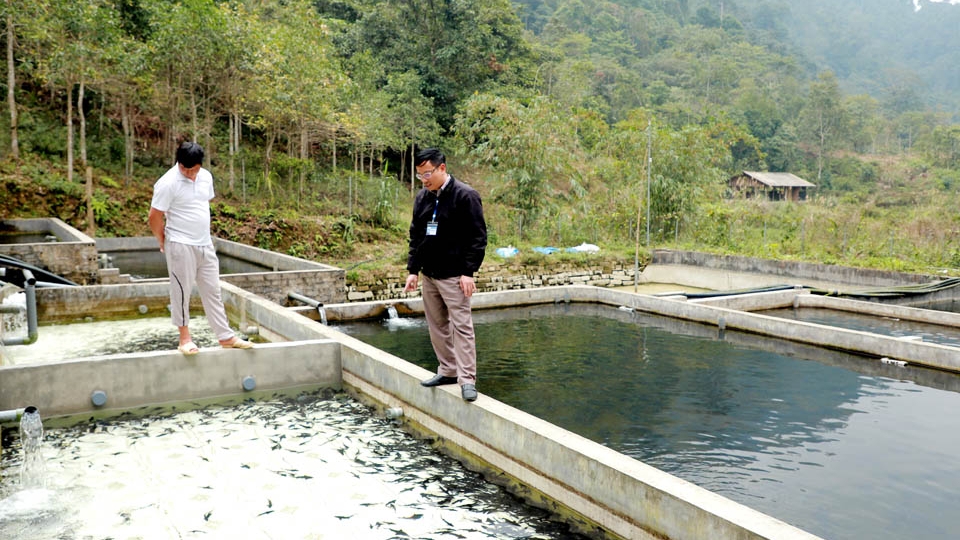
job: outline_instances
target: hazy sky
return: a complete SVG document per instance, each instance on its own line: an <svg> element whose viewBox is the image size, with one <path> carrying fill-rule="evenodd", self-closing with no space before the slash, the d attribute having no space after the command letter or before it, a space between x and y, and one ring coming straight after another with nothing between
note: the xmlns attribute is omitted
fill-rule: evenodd
<svg viewBox="0 0 960 540"><path fill-rule="evenodd" d="M930 2L948 3L953 5L956 4L960 4L960 0L926 0ZM915 11L919 11L921 8L921 0L912 0L915 7Z"/></svg>

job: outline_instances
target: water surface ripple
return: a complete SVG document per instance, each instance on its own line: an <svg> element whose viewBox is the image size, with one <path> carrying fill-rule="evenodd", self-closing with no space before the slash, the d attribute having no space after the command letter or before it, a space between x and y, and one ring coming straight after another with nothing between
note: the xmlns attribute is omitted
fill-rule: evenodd
<svg viewBox="0 0 960 540"><path fill-rule="evenodd" d="M894 369L869 359L728 332L720 340L716 328L600 306L574 304L475 312L478 355L478 390L495 398L656 467L821 536L832 539L955 539L960 520L954 504L960 500L960 425L958 383L955 375L916 369ZM437 367L424 323L355 323L339 327L345 332L433 371Z"/></svg>

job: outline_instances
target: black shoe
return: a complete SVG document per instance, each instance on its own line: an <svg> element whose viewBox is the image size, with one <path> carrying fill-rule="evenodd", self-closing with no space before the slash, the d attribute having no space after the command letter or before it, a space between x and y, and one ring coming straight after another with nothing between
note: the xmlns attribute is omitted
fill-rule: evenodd
<svg viewBox="0 0 960 540"><path fill-rule="evenodd" d="M474 384L464 384L461 388L462 392L462 396L465 401L471 402L477 400L478 394Z"/></svg>
<svg viewBox="0 0 960 540"><path fill-rule="evenodd" d="M438 374L431 378L426 380L421 381L421 385L425 387L431 387L443 385L457 384L457 378L455 377L444 376Z"/></svg>

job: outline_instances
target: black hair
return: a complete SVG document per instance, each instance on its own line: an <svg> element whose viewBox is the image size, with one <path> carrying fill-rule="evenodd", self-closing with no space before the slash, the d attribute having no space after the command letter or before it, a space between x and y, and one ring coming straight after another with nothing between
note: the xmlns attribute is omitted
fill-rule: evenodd
<svg viewBox="0 0 960 540"><path fill-rule="evenodd" d="M427 162L428 162L435 167L445 163L445 156L441 151L435 148L428 148L420 150L416 153L415 158L414 165L419 166Z"/></svg>
<svg viewBox="0 0 960 540"><path fill-rule="evenodd" d="M204 158L204 151L201 145L194 142L186 141L181 143L176 152L176 162L188 169L202 163Z"/></svg>

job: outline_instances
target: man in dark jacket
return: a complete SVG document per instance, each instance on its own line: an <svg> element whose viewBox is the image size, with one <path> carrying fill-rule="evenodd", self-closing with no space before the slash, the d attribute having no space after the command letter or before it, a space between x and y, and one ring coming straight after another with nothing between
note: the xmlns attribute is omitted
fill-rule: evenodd
<svg viewBox="0 0 960 540"><path fill-rule="evenodd" d="M446 171L445 157L438 149L426 149L417 153L415 159L416 175L423 183L423 187L416 196L411 224L405 291L415 291L418 286L418 274L423 273L422 299L432 345L439 362L437 375L420 383L428 387L459 383L464 401L473 401L477 398L476 383L476 351L470 299L476 288L473 277L484 259L487 237L481 199L476 190L458 181Z"/></svg>

